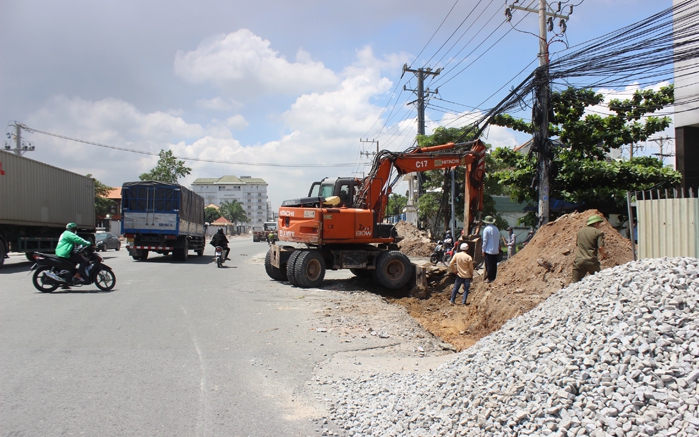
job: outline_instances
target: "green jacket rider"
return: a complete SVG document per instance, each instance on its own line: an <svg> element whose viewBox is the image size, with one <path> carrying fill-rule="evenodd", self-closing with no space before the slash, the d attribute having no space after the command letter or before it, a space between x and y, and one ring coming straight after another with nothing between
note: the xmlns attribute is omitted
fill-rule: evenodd
<svg viewBox="0 0 699 437"><path fill-rule="evenodd" d="M87 259L77 252L73 252L75 245L79 245L90 246L92 243L76 235L78 226L74 223L68 223L66 226L66 230L61 235L55 251L56 256L61 258L70 260L74 265L79 263L79 267L73 278L75 282L83 282L86 275L85 269L89 263Z"/></svg>

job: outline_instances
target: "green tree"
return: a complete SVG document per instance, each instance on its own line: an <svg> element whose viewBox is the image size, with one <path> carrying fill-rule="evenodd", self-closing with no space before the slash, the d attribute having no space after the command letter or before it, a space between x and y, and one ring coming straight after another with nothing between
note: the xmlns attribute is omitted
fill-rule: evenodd
<svg viewBox="0 0 699 437"><path fill-rule="evenodd" d="M585 112L587 107L604 103L603 95L589 90L570 89L552 94L553 116L549 128L552 137L558 137L561 147L551 147L551 197L592 208L598 209L604 213L625 213L626 191L643 190L658 186L671 186L680 182L681 175L654 158L638 157L628 161L613 161L607 158L607 153L624 145L644 141L652 135L667 128L671 121L668 117L645 116L673 103L674 90L671 85L656 92L651 90L638 91L628 100L611 100L608 105L611 114L607 116ZM502 169L492 175L499 183L509 188L511 197L521 202L538 200L537 188L534 183L537 173L536 156L517 153L510 149L498 148L492 156L501 162ZM535 128L532 124L505 114L495 117L494 124L510 127L519 131L532 133ZM530 224L536 223L535 213L531 212L524 222Z"/></svg>
<svg viewBox="0 0 699 437"><path fill-rule="evenodd" d="M249 218L247 216L241 203L236 200L229 201L225 201L220 204L219 210L221 215L231 222L235 224L240 223L245 223L249 222Z"/></svg>
<svg viewBox="0 0 699 437"><path fill-rule="evenodd" d="M388 202L386 207L386 211L385 216L387 217L399 215L402 213L407 204L408 198L400 194L392 193L389 197Z"/></svg>
<svg viewBox="0 0 699 437"><path fill-rule="evenodd" d="M155 168L148 172L140 175L139 177L141 181L150 180L177 184L179 178L187 176L191 173L191 168L184 166L185 162L176 158L171 150L161 150L159 153L159 159Z"/></svg>
<svg viewBox="0 0 699 437"><path fill-rule="evenodd" d="M449 228L449 223L451 212L450 202L451 184L451 169L427 171L423 173L423 194L418 200L419 217L434 233L439 229ZM498 227L506 226L506 221L495 211L494 202L492 196L506 194L507 188L491 177L490 173L504 165L486 153L486 174L484 182L484 202L483 215L491 215L496 217ZM418 146L423 147L445 144L451 142L461 142L475 139L472 127L456 128L450 128L438 127L431 136L418 136ZM466 168L462 167L455 167L455 215L458 220L464 220L464 181Z"/></svg>
<svg viewBox="0 0 699 437"><path fill-rule="evenodd" d="M212 207L206 207L205 210L205 222L212 223L221 217L221 213L218 208Z"/></svg>
<svg viewBox="0 0 699 437"><path fill-rule="evenodd" d="M95 216L105 216L111 213L111 209L114 205L114 201L107 198L107 197L112 189L113 188L108 186L93 178L91 174L87 174L86 176L92 179L94 183L95 195Z"/></svg>

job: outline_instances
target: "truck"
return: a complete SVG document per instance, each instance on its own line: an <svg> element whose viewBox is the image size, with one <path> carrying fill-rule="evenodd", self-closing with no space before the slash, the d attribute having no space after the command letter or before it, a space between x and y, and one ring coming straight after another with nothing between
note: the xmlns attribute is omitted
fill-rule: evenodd
<svg viewBox="0 0 699 437"><path fill-rule="evenodd" d="M276 235L277 227L277 221L272 221L270 222L263 222L263 231L253 231L253 242L268 241L269 233L272 232Z"/></svg>
<svg viewBox="0 0 699 437"><path fill-rule="evenodd" d="M278 236L280 244L271 246L265 257L265 268L269 277L277 281L288 281L293 285L303 288L317 287L322 284L326 270L348 269L357 276L371 278L387 289L398 289L406 285L412 277L414 267L407 256L398 250L399 237L393 224L383 223L388 198L400 175L409 173L466 166L464 202L464 226L470 246L469 253L480 255L480 238L474 228L475 217L483 208L483 182L485 175L485 146L479 139L467 142L409 149L403 152L380 151L375 157L372 168L367 177L362 179L349 177L327 178L312 184L307 197L284 201L279 209L278 224ZM295 247L284 243L296 243ZM390 180L395 170L395 178Z"/></svg>
<svg viewBox="0 0 699 437"><path fill-rule="evenodd" d="M193 251L199 256L203 255L205 247L204 201L202 197L181 185L156 181L136 181L122 184L122 216L121 231L127 241L126 248L134 260L147 261L150 251L165 255L172 253L173 259L180 261L187 261L189 251Z"/></svg>
<svg viewBox="0 0 699 437"><path fill-rule="evenodd" d="M61 234L66 228L66 223L75 222L78 226L78 234L83 238L94 242L95 223L95 200L94 179L5 151L0 151L0 266L1 268L9 252L24 253L28 260L33 261L32 254L37 251L53 254Z"/></svg>

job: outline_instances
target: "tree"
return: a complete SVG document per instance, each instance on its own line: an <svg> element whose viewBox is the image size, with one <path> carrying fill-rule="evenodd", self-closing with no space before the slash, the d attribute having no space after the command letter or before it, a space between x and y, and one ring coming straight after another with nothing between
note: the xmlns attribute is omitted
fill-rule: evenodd
<svg viewBox="0 0 699 437"><path fill-rule="evenodd" d="M236 200L232 200L230 201L223 201L220 205L219 210L220 214L228 220L233 223L245 223L249 222L249 218L247 216L241 203Z"/></svg>
<svg viewBox="0 0 699 437"><path fill-rule="evenodd" d="M644 141L652 135L667 128L671 121L668 117L645 116L673 103L674 91L671 85L656 92L651 90L638 91L628 100L611 100L608 105L611 115L603 116L593 113L585 114L586 107L601 104L604 100L603 95L589 90L570 89L552 94L553 112L549 132L560 141L560 147L551 147L551 198L582 205L586 208L595 208L604 213L625 213L626 191L642 190L662 186L671 186L680 182L681 175L654 158L637 157L627 161L613 161L607 158L607 153L624 145ZM511 196L521 202L538 198L536 182L537 169L535 156L521 154L509 149L498 148L493 154L494 158L500 161L505 168L493 175L499 183L509 188ZM533 132L534 124L506 115L495 116L493 123L524 132ZM524 222L530 224L536 223L535 213L531 212Z"/></svg>
<svg viewBox="0 0 699 437"><path fill-rule="evenodd" d="M205 222L212 223L221 217L221 213L218 208L212 207L206 207L205 210Z"/></svg>
<svg viewBox="0 0 699 437"><path fill-rule="evenodd" d="M185 166L183 161L176 158L171 150L161 150L159 153L159 159L155 168L148 172L140 175L139 177L141 181L150 180L176 184L179 178L187 176L191 173L191 168Z"/></svg>
<svg viewBox="0 0 699 437"><path fill-rule="evenodd" d="M111 210L114 205L114 201L107 198L107 197L112 189L113 188L108 186L93 178L91 174L87 174L86 176L92 179L94 183L95 193L95 216L105 216L111 213Z"/></svg>
<svg viewBox="0 0 699 437"><path fill-rule="evenodd" d="M406 206L408 197L399 194L393 193L389 195L388 202L386 208L385 217L397 216L401 214Z"/></svg>
<svg viewBox="0 0 699 437"><path fill-rule="evenodd" d="M423 173L424 179L423 186L424 192L418 200L419 217L435 234L437 230L450 228L451 211L450 204L451 182L451 170L431 170ZM483 214L495 216L498 227L506 226L507 222L495 211L494 202L492 196L506 194L507 188L499 184L489 174L503 164L495 160L487 152L486 157L486 174L484 182L485 189ZM456 128L450 128L438 127L431 136L418 136L418 143L420 147L424 147L445 144L451 142L462 142L475 138L472 127ZM455 167L455 215L458 220L463 220L464 204L464 189L465 167Z"/></svg>

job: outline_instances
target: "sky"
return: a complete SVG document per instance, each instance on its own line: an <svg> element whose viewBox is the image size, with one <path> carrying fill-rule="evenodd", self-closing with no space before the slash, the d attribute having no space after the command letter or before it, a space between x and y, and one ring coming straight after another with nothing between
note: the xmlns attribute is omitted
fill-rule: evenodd
<svg viewBox="0 0 699 437"><path fill-rule="evenodd" d="M193 171L179 182L187 187L197 178L229 175L264 178L272 208L276 210L283 200L305 196L312 182L324 177L365 175L370 169L371 152L378 148L401 152L414 144L417 127L415 101L416 77L402 67L444 69L426 81L431 96L426 113L426 134L438 126L461 127L475 114L494 106L538 65L537 16L516 10L511 24L505 22L504 0L437 0L427 3L415 0L258 0L251 2L212 0L103 0L0 0L0 120L6 122L6 133L14 134L14 122L58 136L23 131L22 136L36 148L24 156L81 174L90 174L108 186L118 187L155 167L159 150L170 150ZM570 47L645 18L673 5L671 0L575 0L562 3L575 5L564 35L550 45L552 60ZM504 128L489 127L481 139L495 147L512 147L530 138ZM98 144L86 144L59 137L67 137ZM528 108L520 116L531 118Z"/></svg>

